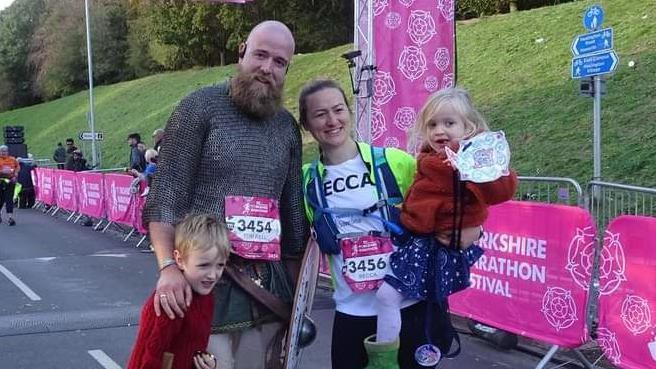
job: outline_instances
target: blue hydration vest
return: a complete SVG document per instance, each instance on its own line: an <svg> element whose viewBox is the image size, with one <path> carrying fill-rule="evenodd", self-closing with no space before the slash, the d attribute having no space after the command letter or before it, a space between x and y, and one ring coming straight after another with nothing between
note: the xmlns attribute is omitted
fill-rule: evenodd
<svg viewBox="0 0 656 369"><path fill-rule="evenodd" d="M323 191L322 176L318 168L318 159L311 163L308 174L309 178L304 189L305 196L308 204L312 207L313 213L312 223L317 241L322 252L328 254L341 254L338 240L339 232L332 215L359 215L376 217L382 221L386 230L394 237L403 234L399 219L400 211L396 206L403 201L403 195L398 185L395 177L386 159L384 148L371 146L372 165L367 165L371 175L372 169L379 201L371 207L366 209L342 208L328 208L326 197ZM371 214L381 209L382 218Z"/></svg>

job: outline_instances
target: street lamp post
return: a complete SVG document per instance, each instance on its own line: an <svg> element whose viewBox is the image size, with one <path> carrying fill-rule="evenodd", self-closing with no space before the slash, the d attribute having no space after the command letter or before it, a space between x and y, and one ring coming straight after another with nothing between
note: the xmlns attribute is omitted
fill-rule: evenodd
<svg viewBox="0 0 656 369"><path fill-rule="evenodd" d="M96 135L94 113L93 86L93 75L92 54L89 7L88 0L85 0L85 11L86 33L87 48L88 70L89 92L89 114L88 118L92 137L91 143L92 153L92 164L94 168L98 165L97 158L96 139Z"/></svg>

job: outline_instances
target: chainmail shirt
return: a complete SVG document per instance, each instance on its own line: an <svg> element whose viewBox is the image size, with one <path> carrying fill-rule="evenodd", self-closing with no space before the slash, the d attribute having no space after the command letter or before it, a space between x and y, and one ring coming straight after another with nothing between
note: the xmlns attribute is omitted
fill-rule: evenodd
<svg viewBox="0 0 656 369"><path fill-rule="evenodd" d="M174 224L189 213L212 213L224 220L224 200L226 195L258 196L279 200L281 223L281 250L283 258L300 256L304 250L309 227L304 214L301 178L301 160L302 146L300 132L293 116L284 109L266 121L252 119L237 108L230 98L228 82L220 85L201 89L184 98L170 117L165 130L165 141L158 160L158 166L144 210L144 223L159 222ZM271 314L230 281L225 274L216 289L215 325L230 330L248 328ZM281 263L247 261L240 259L246 270L259 284L285 301L291 301L293 291Z"/></svg>

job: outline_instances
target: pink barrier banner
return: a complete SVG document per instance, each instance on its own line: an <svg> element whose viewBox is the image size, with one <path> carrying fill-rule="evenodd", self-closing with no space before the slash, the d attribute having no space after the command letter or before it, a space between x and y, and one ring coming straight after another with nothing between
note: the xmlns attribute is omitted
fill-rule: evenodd
<svg viewBox="0 0 656 369"><path fill-rule="evenodd" d="M454 33L454 0L378 0L373 2L375 46L375 62L377 66L372 103L371 142L377 145L400 148L412 152L414 148L408 146L406 135L415 123L416 117L428 94L454 85L455 40ZM357 0L362 6L366 6L366 2Z"/></svg>
<svg viewBox="0 0 656 369"><path fill-rule="evenodd" d="M56 200L54 195L55 191L53 175L53 169L45 168L37 168L38 174L37 174L40 199L44 204L51 205L55 204L55 200Z"/></svg>
<svg viewBox="0 0 656 369"><path fill-rule="evenodd" d="M586 312L587 294L593 257L595 228L590 214L581 208L559 205L513 201L490 208L490 215L484 226L484 235L480 243L486 252L471 269L471 287L450 297L451 310L459 314L508 331L545 342L571 348L586 342Z"/></svg>
<svg viewBox="0 0 656 369"><path fill-rule="evenodd" d="M146 197L142 196L137 196L135 199L135 216L133 225L136 230L143 235L148 234L148 229L144 226L143 221L143 210L146 201ZM141 181L139 193L143 193L146 188L146 183L143 181Z"/></svg>
<svg viewBox="0 0 656 369"><path fill-rule="evenodd" d="M38 167L34 169L36 170L31 171L30 174L32 181L34 185L35 198L37 201L41 201L39 188L40 189L39 177L38 175L39 169Z"/></svg>
<svg viewBox="0 0 656 369"><path fill-rule="evenodd" d="M130 190L131 184L133 177L119 174L104 174L104 195L106 200L105 204L107 219L113 222L130 226L134 226L135 208L135 201L133 201L133 195Z"/></svg>
<svg viewBox="0 0 656 369"><path fill-rule="evenodd" d="M57 205L59 207L73 212L77 211L77 200L75 192L75 188L76 176L75 172L64 170L53 170L53 175L56 187L55 194Z"/></svg>
<svg viewBox="0 0 656 369"><path fill-rule="evenodd" d="M621 368L656 368L656 321L652 315L652 309L656 309L656 259L654 251L654 245L656 230L656 217L620 216L612 221L605 232L603 246L600 256L600 285L598 342L608 359Z"/></svg>
<svg viewBox="0 0 656 369"><path fill-rule="evenodd" d="M104 217L105 198L103 184L103 175L99 173L89 173L79 172L75 174L77 178L76 185L76 189L78 197L78 208L81 213L88 216L98 218Z"/></svg>

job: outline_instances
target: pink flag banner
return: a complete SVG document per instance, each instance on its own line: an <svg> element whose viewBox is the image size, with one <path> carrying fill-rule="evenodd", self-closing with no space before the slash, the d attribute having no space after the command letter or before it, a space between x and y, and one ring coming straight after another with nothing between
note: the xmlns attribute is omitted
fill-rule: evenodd
<svg viewBox="0 0 656 369"><path fill-rule="evenodd" d="M98 218L104 217L105 213L104 212L105 201L103 183L103 175L99 173L91 173L77 172L76 189L78 197L78 208L81 213L88 216Z"/></svg>
<svg viewBox="0 0 656 369"><path fill-rule="evenodd" d="M63 209L74 212L77 211L77 204L75 190L76 177L75 172L64 170L53 170L53 176L56 187L55 194L57 206Z"/></svg>
<svg viewBox="0 0 656 369"><path fill-rule="evenodd" d="M53 175L53 169L47 168L37 168L38 174L37 174L40 200L45 204L50 205L54 205L56 200L54 195L55 191Z"/></svg>
<svg viewBox="0 0 656 369"><path fill-rule="evenodd" d="M451 310L456 313L499 328L541 341L566 347L576 347L587 341L586 318L587 295L594 252L595 226L589 213L584 209L568 206L528 202L511 201L490 208L490 215L484 226L484 235L480 243L486 252L471 269L471 287L450 297Z"/></svg>
<svg viewBox="0 0 656 369"><path fill-rule="evenodd" d="M654 251L654 236L656 232L656 218L639 216L620 216L612 221L605 232L600 258L599 324L597 342L611 362L621 368L656 368L656 318L652 315L652 311L656 312L656 259Z"/></svg>
<svg viewBox="0 0 656 369"><path fill-rule="evenodd" d="M454 0L373 0L375 47L375 62L377 66L372 101L371 138L373 144L404 149L412 153L415 148L408 146L407 135L415 123L417 115L428 95L438 90L453 86L454 82L455 43L454 30Z"/></svg>
<svg viewBox="0 0 656 369"><path fill-rule="evenodd" d="M104 177L104 194L106 201L105 206L107 219L113 222L130 226L134 226L134 218L135 216L133 196L130 189L133 178L130 176L118 174L106 174Z"/></svg>

